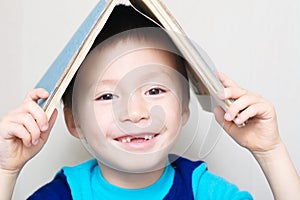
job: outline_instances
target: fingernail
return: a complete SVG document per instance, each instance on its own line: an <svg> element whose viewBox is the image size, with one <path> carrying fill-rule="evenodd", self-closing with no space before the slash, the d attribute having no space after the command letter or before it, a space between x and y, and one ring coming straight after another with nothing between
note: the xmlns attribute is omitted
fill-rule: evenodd
<svg viewBox="0 0 300 200"><path fill-rule="evenodd" d="M241 119L240 118L236 118L235 120L234 118L234 122L237 124L241 124Z"/></svg>
<svg viewBox="0 0 300 200"><path fill-rule="evenodd" d="M217 95L220 99L225 99L226 97L226 95L224 90L220 91L219 92L218 90Z"/></svg>
<svg viewBox="0 0 300 200"><path fill-rule="evenodd" d="M48 129L48 125L46 125L48 124L44 125L41 127L41 131L43 131L43 132L47 130Z"/></svg>
<svg viewBox="0 0 300 200"><path fill-rule="evenodd" d="M37 139L33 141L33 145L37 145L39 143L39 139Z"/></svg>
<svg viewBox="0 0 300 200"><path fill-rule="evenodd" d="M230 114L228 113L227 112L224 116L224 117L227 121L231 121L232 119Z"/></svg>

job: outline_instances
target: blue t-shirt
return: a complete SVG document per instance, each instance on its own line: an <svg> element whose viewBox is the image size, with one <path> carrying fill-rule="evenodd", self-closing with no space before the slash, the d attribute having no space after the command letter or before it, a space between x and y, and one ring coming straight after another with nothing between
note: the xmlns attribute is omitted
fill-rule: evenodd
<svg viewBox="0 0 300 200"><path fill-rule="evenodd" d="M244 191L239 191L236 186L217 176L207 171L206 164L200 161L194 162L184 158L173 155L170 155L169 159L171 164L166 166L163 174L155 183L145 188L133 189L129 189L121 188L111 184L105 180L101 173L101 171L96 160L94 159L74 167L64 167L56 176L53 181L44 186L34 193L29 199L32 200L39 199L48 200L58 200L62 199L66 200L71 199L77 200L82 199L98 199L113 200L117 199L128 200L142 199L144 200L177 199L184 200L197 199L206 200L210 199L217 200L219 199L238 200L242 199L247 200L253 199L249 193Z"/></svg>

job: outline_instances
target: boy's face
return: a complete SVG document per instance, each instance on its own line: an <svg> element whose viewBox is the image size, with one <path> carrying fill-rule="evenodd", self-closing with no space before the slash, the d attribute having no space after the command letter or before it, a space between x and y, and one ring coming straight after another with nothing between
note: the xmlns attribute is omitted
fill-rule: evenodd
<svg viewBox="0 0 300 200"><path fill-rule="evenodd" d="M182 76L176 69L177 64L174 56L167 52L161 50L150 48L146 49L138 42L133 41L115 45L104 50L95 49L86 59L79 71L74 87L73 98L73 113L77 127L77 131L87 144L88 147L100 162L117 169L133 172L139 172L152 170L165 165L166 157L173 145L183 124L187 121L189 114L188 105L183 105L182 102L185 97L182 84L188 84Z"/></svg>

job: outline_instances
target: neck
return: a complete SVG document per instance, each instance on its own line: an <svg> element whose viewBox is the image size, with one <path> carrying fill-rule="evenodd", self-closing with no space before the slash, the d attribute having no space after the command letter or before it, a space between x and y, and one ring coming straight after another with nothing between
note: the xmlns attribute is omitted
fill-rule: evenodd
<svg viewBox="0 0 300 200"><path fill-rule="evenodd" d="M156 170L151 171L149 172L139 173L135 173L120 171L109 167L99 162L98 161L100 168L101 172L104 178L110 183L114 185L122 188L133 189L143 188L149 186L153 184L160 178L164 171L165 167L161 167ZM165 162L164 165L162 166L165 166Z"/></svg>

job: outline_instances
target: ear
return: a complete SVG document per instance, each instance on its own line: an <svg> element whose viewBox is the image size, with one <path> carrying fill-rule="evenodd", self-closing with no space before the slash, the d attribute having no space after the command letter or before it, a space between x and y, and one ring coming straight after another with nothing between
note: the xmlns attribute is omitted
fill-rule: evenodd
<svg viewBox="0 0 300 200"><path fill-rule="evenodd" d="M182 113L182 126L184 126L187 122L190 116L190 110L188 105L184 107Z"/></svg>
<svg viewBox="0 0 300 200"><path fill-rule="evenodd" d="M66 125L68 130L71 134L72 135L77 138L80 138L78 132L78 128L77 130L76 124L74 120L73 114L71 109L67 107L64 107L63 112L64 110L64 117Z"/></svg>

